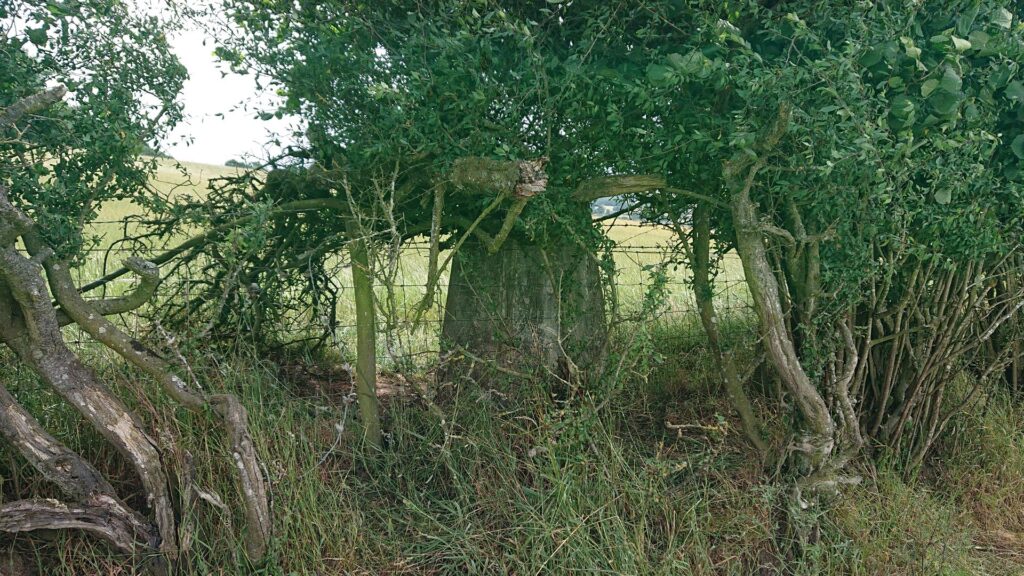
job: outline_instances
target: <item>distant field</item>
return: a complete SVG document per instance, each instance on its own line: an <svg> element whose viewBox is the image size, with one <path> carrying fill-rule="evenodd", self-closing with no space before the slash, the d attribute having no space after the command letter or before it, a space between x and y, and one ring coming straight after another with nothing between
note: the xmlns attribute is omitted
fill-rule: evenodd
<svg viewBox="0 0 1024 576"><path fill-rule="evenodd" d="M152 186L162 193L172 196L206 191L211 179L239 174L240 169L181 161L180 166L169 160L160 160L157 171L151 180ZM96 221L89 230L100 238L99 246L105 248L123 236L123 226L119 223L127 217L138 215L141 211L138 206L128 201L115 201L102 204Z"/></svg>
<svg viewBox="0 0 1024 576"><path fill-rule="evenodd" d="M169 195L196 193L202 194L207 188L210 180L238 174L241 169L190 162L176 163L169 160L160 160L158 170L151 181L156 190ZM643 226L634 221L620 219L613 225L608 225L609 235L618 244L624 246L643 246L666 245L671 239L672 235L670 231L661 227ZM106 236L105 240L116 240L120 235L120 227L114 223L139 213L139 207L127 201L108 202L101 207L98 219L99 224L93 226L93 231Z"/></svg>
<svg viewBox="0 0 1024 576"><path fill-rule="evenodd" d="M673 232L664 228L621 219L608 226L607 233L616 243L616 289L622 312L627 313L639 305L650 284L652 268L668 259L667 249L673 241ZM118 251L108 254L105 249L124 237L125 226L121 222L127 217L141 213L139 208L128 202L112 202L101 207L100 216L90 230L100 239L95 250L78 272L80 281L84 283L118 266L129 253ZM211 179L237 174L239 169L195 163L183 162L178 166L170 161L162 161L153 179L154 186L163 193L172 194L204 193ZM425 292L427 261L423 247L411 246L402 257L397 282L396 297L402 307L412 308ZM748 301L742 281L742 271L736 257L727 257L719 277L719 305L725 312L745 307ZM692 314L694 307L692 293L688 287L686 270L669 267L670 289L665 312L667 316ZM341 324L351 324L355 314L350 303L343 302L338 311ZM109 289L108 293L118 294L131 285L132 279L124 278ZM344 287L350 285L349 270L340 265L339 258L338 274ZM436 305L430 315L434 321L440 319L441 309ZM442 277L441 303L444 297L443 289L448 279Z"/></svg>

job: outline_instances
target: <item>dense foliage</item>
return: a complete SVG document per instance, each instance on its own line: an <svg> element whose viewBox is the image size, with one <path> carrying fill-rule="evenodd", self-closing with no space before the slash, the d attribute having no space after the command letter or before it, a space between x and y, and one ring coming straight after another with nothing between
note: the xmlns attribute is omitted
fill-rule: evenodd
<svg viewBox="0 0 1024 576"><path fill-rule="evenodd" d="M98 207L104 201L129 198L145 206L157 202L147 185L156 161L138 158L145 147L156 141L182 117L177 97L187 73L171 52L165 34L166 21L131 9L122 2L105 0L62 2L4 0L0 5L0 19L7 27L0 49L0 105L4 106L59 83L69 90L65 101L34 116L0 142L0 169L11 190L12 200L38 221L53 245L63 254L73 254L84 245L81 233L85 223L95 218Z"/></svg>
<svg viewBox="0 0 1024 576"><path fill-rule="evenodd" d="M953 374L970 368L987 379L1013 359L989 343L1018 309L1019 240L1022 232L1022 27L1009 2L967 0L951 2L548 2L544 3L420 2L280 4L228 2L228 16L241 31L219 50L237 69L253 69L280 87L287 100L281 111L306 117L312 157L352 182L411 172L442 174L460 158L471 156L522 159L546 155L553 192L527 208L517 228L537 235L566 208L563 200L586 177L615 173L660 176L665 184L629 191L638 209L650 220L675 226L683 243L691 242L694 208L708 212L716 252L739 249L766 335L779 346L771 360L797 399L794 428L812 430L819 456L856 453L862 442L861 421L871 440L897 447L909 421L913 461L920 461L948 420L941 402ZM412 186L398 226L427 220L431 186ZM467 205L446 205L448 230L460 230L488 201L476 197ZM577 221L557 234L599 235L587 222ZM940 342L920 336L923 330L945 330L952 336ZM681 248L680 258L696 266L693 252Z"/></svg>
<svg viewBox="0 0 1024 576"><path fill-rule="evenodd" d="M692 464L666 464L664 437L653 455L635 426L688 428L643 415L624 422L607 414L632 410L623 372L657 363L653 317L666 277L658 271L638 321L613 328L630 336L617 349L604 345L605 311L596 267L613 274L604 227L590 218L589 201L614 196L617 207L675 232L670 263L687 267L711 361L761 469L785 471L787 480L763 495L776 549L815 542L806 511L858 478L851 462L867 455L914 475L939 445L957 445L950 428L973 426L963 408L1024 375L1024 25L1019 2L1004 0L835 1L809 0L545 0L224 1L213 8L222 26L216 54L238 72L251 72L283 96L283 104L262 116L299 115L305 126L302 142L261 167L230 160L240 170L193 197L164 198L149 187L160 137L182 117L177 97L186 75L166 43L167 22L118 0L0 1L0 224L0 343L86 419L137 475L148 507L131 507L93 464L61 443L0 383L0 431L40 476L56 484L70 504L35 498L1 503L0 532L71 526L93 531L127 554L144 550L171 561L191 543L188 513L200 498L227 512L220 496L192 485L191 455L151 439L141 420L66 345L60 328L72 323L154 379L198 420L214 415L225 428L241 489L248 559L263 558L272 537L264 474L242 405L232 395L207 393L171 340L169 354L154 353L102 317L142 306L161 282L156 266L136 260L87 288L75 287L69 271L88 244L83 232L103 202L129 199L156 216L145 237L159 243L198 227L198 234L154 260L171 267L161 325L194 336L273 335L289 320L324 347L337 335L342 270L352 275L358 351L349 379L359 402L358 487L370 493L388 485L371 460L406 467L391 489L405 507L439 477L449 485L440 507L474 509L498 455L502 497L481 500L504 515L510 498L538 519L548 547L549 496L583 477L566 506L574 536L590 517L623 523L624 533L643 525L675 548L676 512L665 495ZM524 307L543 321L519 331L556 334L522 339L523 356L562 357L557 369L524 371L501 356L477 358L469 348L441 354L440 389L456 388L452 420L426 388L416 393L428 408L387 438L376 395L378 331L391 353L398 307L412 308L412 331L434 307L443 269L469 247L504 308ZM727 252L739 256L760 332L755 346L740 351L715 310L716 274ZM427 292L418 303L399 300L400 254L412 239L427 240ZM444 362L459 354L514 379L518 399L467 377L446 377ZM569 357L562 332L564 296L573 295L600 319L565 327L580 340L602 340L599 353ZM131 270L141 277L136 294L87 302L79 294ZM626 500L578 487L628 474ZM347 407L326 454L308 454L318 475L345 435ZM470 302L479 291L462 273L447 292ZM505 246L560 250L496 260ZM779 394L760 394L747 383L762 361L765 385ZM403 524L385 514L375 520L382 532ZM568 539L553 545L539 572L562 550ZM508 528L485 523L488 539ZM147 390L129 388L149 408ZM695 426L718 435L728 426Z"/></svg>
<svg viewBox="0 0 1024 576"><path fill-rule="evenodd" d="M1022 230L1021 78L1022 29L1005 2L927 2L919 4L789 3L769 11L753 4L718 21L708 17L700 35L676 33L677 43L657 34L644 80L622 83L629 103L644 111L637 122L638 146L660 151L671 181L719 199L714 229L720 248L731 246L739 223L738 201L753 200L748 231L766 245L779 292L765 297L778 300L801 363L824 398L835 393L841 365L852 357L855 366L848 383L863 402L858 412L870 437L885 444L911 446L917 463L944 427L947 415L941 408L946 386L959 370L971 366L987 378L1009 359L980 353L987 340L1020 306L1018 248ZM653 217L686 222L692 201L659 198L649 204ZM845 352L838 323L855 333L857 343ZM729 185L729 165L752 166ZM669 9L658 15L662 23L680 21ZM934 331L953 330L946 340L933 338ZM738 248L747 268L751 256ZM859 431L849 441L859 446ZM803 419L816 420L804 409Z"/></svg>

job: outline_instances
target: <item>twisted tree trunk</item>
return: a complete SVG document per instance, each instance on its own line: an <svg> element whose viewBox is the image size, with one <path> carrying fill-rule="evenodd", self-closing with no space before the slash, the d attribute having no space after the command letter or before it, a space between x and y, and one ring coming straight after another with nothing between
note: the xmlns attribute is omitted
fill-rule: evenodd
<svg viewBox="0 0 1024 576"><path fill-rule="evenodd" d="M765 247L757 209L749 195L750 187L757 169L751 166L741 184L735 188L732 203L732 211L737 240L737 250L742 262L746 281L759 318L768 359L793 398L804 421L805 435L798 448L807 456L810 471L817 471L826 466L835 446L834 438L835 424L823 397L811 381L802 365L793 339L788 329L782 308L778 282L769 262Z"/></svg>
<svg viewBox="0 0 1024 576"><path fill-rule="evenodd" d="M739 153L723 165L723 177L730 196L730 208L736 235L736 248L742 262L745 277L758 317L767 358L795 403L799 417L799 438L789 449L796 454L800 477L795 486L795 504L802 508L811 504L805 497L834 493L841 482L855 481L839 475L843 463L837 441L837 425L826 399L805 370L792 332L783 309L779 281L769 259L764 238L766 227L751 194L757 175L787 129L790 109L783 104L774 125L756 144L756 154ZM833 383L832 394L839 394L844 405L841 410L849 406L848 388L857 360L855 349L848 352L844 363L839 367L844 374L841 381Z"/></svg>
<svg viewBox="0 0 1024 576"><path fill-rule="evenodd" d="M129 509L98 470L46 432L6 389L0 387L0 432L44 478L56 484L73 501L27 500L12 502L0 507L0 531L15 532L43 529L80 529L100 537L119 550L134 554L158 551L161 558L174 562L178 555L178 532L173 495L159 445L148 435L140 421L114 393L66 346L59 327L75 322L96 339L157 379L171 396L195 411L211 409L222 418L231 446L248 521L247 548L253 561L263 556L270 537L270 517L266 490L242 405L231 395L206 395L189 387L172 366L107 321L102 315L126 311L147 301L159 282L156 266L133 258L127 263L142 279L137 291L125 297L91 303L84 300L75 288L67 264L57 259L36 230L33 221L9 202L4 188L0 185L0 340L43 380L81 413L133 466L140 479L155 528L136 511ZM14 244L20 237L24 242L29 255L20 252ZM59 311L50 300L51 293L61 307Z"/></svg>

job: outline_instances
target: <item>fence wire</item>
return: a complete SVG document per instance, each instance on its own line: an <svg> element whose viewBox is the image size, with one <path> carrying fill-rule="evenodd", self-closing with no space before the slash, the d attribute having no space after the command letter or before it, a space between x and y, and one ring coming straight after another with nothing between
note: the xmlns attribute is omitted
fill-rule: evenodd
<svg viewBox="0 0 1024 576"><path fill-rule="evenodd" d="M423 242L404 245L390 289L395 296L396 309L391 311L391 342L400 342L405 354L413 355L438 351L448 286L448 273L444 273L438 283L435 304L412 326L417 305L427 290L426 265L429 246ZM625 318L635 317L646 295L656 282L653 271L667 261L666 247L655 244L618 245L612 250L616 271L613 281L618 313ZM685 267L665 266L664 300L657 312L644 318L647 322L693 322L699 319L692 289ZM718 314L723 317L749 314L750 301L737 256L729 253L722 261L716 283L715 303ZM110 247L85 249L81 265L76 268L76 279L81 286L119 267L127 256L142 255L130 247L114 245ZM356 330L354 307L348 291L352 286L350 271L340 259L333 268L341 291L333 326L335 332L333 340L343 346L353 346ZM274 326L285 340L299 340L316 323L327 323L328 318L316 318L311 309L283 326ZM136 281L129 273L84 296L90 300L122 295L134 287ZM147 328L146 312L132 311L111 319L133 334ZM176 269L174 280L190 285L200 278L191 266ZM69 342L82 346L92 341L74 328L70 328ZM378 298L385 298L389 287L377 285ZM494 279L480 279L481 288L487 288L487 282ZM202 263L195 263L196 271Z"/></svg>

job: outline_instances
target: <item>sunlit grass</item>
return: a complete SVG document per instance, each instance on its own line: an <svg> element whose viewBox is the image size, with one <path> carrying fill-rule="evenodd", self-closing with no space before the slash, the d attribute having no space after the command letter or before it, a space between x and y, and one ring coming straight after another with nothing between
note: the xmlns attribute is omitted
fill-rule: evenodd
<svg viewBox="0 0 1024 576"><path fill-rule="evenodd" d="M694 314L695 304L686 267L669 265L672 255L669 250L674 234L667 228L619 219L606 224L607 235L617 244L614 250L616 311L625 317L631 316L639 309L652 284L655 271L663 268L668 284L661 312L662 320L674 321ZM380 263L377 294L393 322L402 329L392 335L403 353L413 354L436 349L448 281L447 270L443 271L435 301L421 317L423 324L413 327L408 325L425 296L428 272L428 247L424 241L408 243L402 253L393 277L386 277L386 262ZM76 272L81 285L120 266L123 259L134 253L131 246L117 241L139 230L125 220L140 214L140 207L125 201L109 203L101 207L99 217L88 231L99 239ZM203 196L211 180L237 174L239 169L194 163L161 160L151 183L161 194ZM727 254L721 264L717 280L716 302L723 313L745 309L750 305L741 268L736 254ZM354 340L354 303L346 295L351 287L351 275L343 253L329 259L336 279L344 292L337 309L338 345L347 348ZM105 287L104 295L119 295L134 286L134 280L126 275ZM288 323L300 332L323 320L302 313ZM150 257L172 246L158 246L140 256ZM381 353L387 358L386 342L381 341ZM183 231L176 243L188 237L187 231Z"/></svg>

